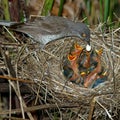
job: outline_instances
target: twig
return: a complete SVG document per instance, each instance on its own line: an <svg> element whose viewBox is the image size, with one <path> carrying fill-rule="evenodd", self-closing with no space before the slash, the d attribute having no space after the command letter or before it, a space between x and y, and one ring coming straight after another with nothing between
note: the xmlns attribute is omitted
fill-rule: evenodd
<svg viewBox="0 0 120 120"><path fill-rule="evenodd" d="M11 75L12 77L15 76L16 77L16 74L15 71L14 72L10 72L10 69L13 68L11 65L10 57L8 56L8 54L5 54L2 49L0 48L3 57L4 59L5 64L8 70L9 75ZM16 94L19 99L20 102L19 93L18 93L17 86L15 82L12 82L9 80L9 83L13 88ZM30 120L34 120L34 118L33 118L32 114L30 112L27 112L27 114ZM21 99L23 106L25 108L27 107L23 99L21 98ZM9 112L11 112L12 113L12 111L10 111L8 112L9 115ZM10 61L10 63L7 62ZM10 64L10 65L9 65ZM14 69L13 69L14 70ZM21 110L21 109L20 109Z"/></svg>
<svg viewBox="0 0 120 120"><path fill-rule="evenodd" d="M13 35L7 28L8 27L3 26L3 27L9 34L17 43L17 40Z"/></svg>
<svg viewBox="0 0 120 120"><path fill-rule="evenodd" d="M112 32L114 33L120 30L120 27L114 31Z"/></svg>
<svg viewBox="0 0 120 120"><path fill-rule="evenodd" d="M9 117L11 117L11 113L12 105L12 88L10 84L9 85L9 109L10 113L9 111Z"/></svg>
<svg viewBox="0 0 120 120"><path fill-rule="evenodd" d="M80 114L78 114L78 117L82 118L79 120L87 120Z"/></svg>
<svg viewBox="0 0 120 120"><path fill-rule="evenodd" d="M24 120L25 118L24 109L22 101L22 98L19 85L19 81L17 81L17 82L16 86L17 84L18 95L20 103L21 110L22 112L22 116ZM18 64L18 62L22 53L23 53L26 47L26 43L23 47L22 46L18 53L16 57L15 68L16 73L16 77L18 77L17 75L18 71L17 73L18 68L17 70L18 66L17 68Z"/></svg>
<svg viewBox="0 0 120 120"><path fill-rule="evenodd" d="M9 117L5 116L7 117L1 117L6 120L6 119L15 120L28 120L30 119L25 119L14 117Z"/></svg>
<svg viewBox="0 0 120 120"><path fill-rule="evenodd" d="M15 78L13 77L0 75L0 79L1 78L13 81L17 81L25 83L34 84L34 82L29 80L24 80L19 78Z"/></svg>
<svg viewBox="0 0 120 120"><path fill-rule="evenodd" d="M57 104L44 104L46 105L41 105L29 107L25 107L24 110L26 112L28 112L38 110L51 109L56 108L60 107L58 108L74 108L79 107L79 104L61 104L55 105ZM11 112L12 114L21 113L21 109L12 109ZM2 110L1 112L0 110L0 115L7 114L9 114L9 110Z"/></svg>
<svg viewBox="0 0 120 120"><path fill-rule="evenodd" d="M61 59L57 59L59 58L57 57L51 53L43 49L42 50L43 52L49 55L59 61Z"/></svg>
<svg viewBox="0 0 120 120"><path fill-rule="evenodd" d="M90 110L88 120L92 120L92 116L94 111L95 105L95 101L96 103L95 97L94 97L91 102Z"/></svg>
<svg viewBox="0 0 120 120"><path fill-rule="evenodd" d="M102 107L105 111L110 119L113 120L112 116L110 114L106 108L96 99L99 97L95 97L95 99L96 103Z"/></svg>
<svg viewBox="0 0 120 120"><path fill-rule="evenodd" d="M113 34L113 30L112 33L112 37L111 41L112 43L110 52L112 61L112 72L114 85L114 96L116 92L116 83L114 71L115 66L114 65L114 58L112 54L112 50L113 52L114 50L113 51L114 47Z"/></svg>

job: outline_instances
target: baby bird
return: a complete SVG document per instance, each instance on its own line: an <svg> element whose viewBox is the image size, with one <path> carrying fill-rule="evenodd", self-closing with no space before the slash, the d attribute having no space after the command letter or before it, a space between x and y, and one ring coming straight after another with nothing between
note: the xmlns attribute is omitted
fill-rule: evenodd
<svg viewBox="0 0 120 120"><path fill-rule="evenodd" d="M77 55L73 55L69 54L68 57L69 63L70 61L70 66L74 72L73 76L70 78L70 81L76 81L79 77L80 76L78 66L77 59L78 61Z"/></svg>
<svg viewBox="0 0 120 120"><path fill-rule="evenodd" d="M79 66L78 63L78 59L80 55L81 54L83 49L79 44L75 43L71 49L70 52L70 54L68 54L67 59L68 60L66 64L66 65L63 66L63 73L66 78L73 82L76 82L76 79L77 81L80 75L78 67Z"/></svg>
<svg viewBox="0 0 120 120"><path fill-rule="evenodd" d="M83 68L88 69L90 66L90 61L91 53L89 51L85 51L85 53L83 53L80 57L79 63L79 67L80 69Z"/></svg>
<svg viewBox="0 0 120 120"><path fill-rule="evenodd" d="M91 84L91 88L95 88L96 87L100 84L106 81L107 79L107 75L99 75L93 84L92 86Z"/></svg>
<svg viewBox="0 0 120 120"><path fill-rule="evenodd" d="M74 45L74 50L73 50L69 53L72 55L76 55L78 58L80 56L83 50L83 47L76 43Z"/></svg>
<svg viewBox="0 0 120 120"><path fill-rule="evenodd" d="M88 75L84 81L84 87L88 87L86 88L91 87L92 87L95 82L99 77L99 73L100 73L102 69L101 64L101 58L102 50L101 49L95 52L97 53L96 57L94 56L93 55L93 60L97 62L97 64L96 68L93 69Z"/></svg>
<svg viewBox="0 0 120 120"><path fill-rule="evenodd" d="M64 76L68 79L71 79L74 73L73 69L69 66L68 65L64 65L63 68L63 72Z"/></svg>

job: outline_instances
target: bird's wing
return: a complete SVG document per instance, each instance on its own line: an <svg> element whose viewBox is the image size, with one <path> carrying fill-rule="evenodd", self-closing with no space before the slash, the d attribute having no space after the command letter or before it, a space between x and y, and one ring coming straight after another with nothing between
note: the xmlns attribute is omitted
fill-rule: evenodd
<svg viewBox="0 0 120 120"><path fill-rule="evenodd" d="M18 28L17 27L17 31L18 31L22 32L27 33L33 36L33 37L39 34L40 35L51 35L60 34L62 32L67 28L68 28L68 27L65 20L63 19L65 18L60 19L60 17L54 17L56 16L52 17L54 16L50 16L46 17L42 17L38 19L37 18L34 22L30 22L26 23Z"/></svg>
<svg viewBox="0 0 120 120"><path fill-rule="evenodd" d="M26 23L23 25L18 27L16 30L17 31L24 33L28 35L34 39L34 40L39 42L43 44L44 45L54 40L56 40L60 38L66 37L65 31L67 33L69 32L68 25L66 19L62 18L63 17L48 16L49 17L42 17L38 19L34 20L36 21Z"/></svg>

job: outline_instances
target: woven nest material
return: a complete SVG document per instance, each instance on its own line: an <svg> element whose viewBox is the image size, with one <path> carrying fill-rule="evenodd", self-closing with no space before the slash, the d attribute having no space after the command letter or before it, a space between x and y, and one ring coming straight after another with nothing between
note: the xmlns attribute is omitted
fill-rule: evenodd
<svg viewBox="0 0 120 120"><path fill-rule="evenodd" d="M17 74L19 78L26 79L30 79L28 80L35 82L32 84L28 85L31 89L31 90L38 98L38 102L40 98L38 95L45 93L41 97L42 100L49 103L64 104L70 103L71 104L79 104L81 107L76 108L76 112L80 111L79 116L81 118L87 119L89 115L89 120L92 114L94 118L98 118L100 116L108 116L111 120L113 116L117 116L117 112L116 114L117 109L120 109L120 73L119 75L120 69L120 35L119 37L120 32L117 30L104 34L104 35L99 32L98 28L94 29L96 30L91 30L91 44L92 48L96 49L103 48L103 53L101 58L102 60L102 64L106 70L108 74L108 78L105 82L94 88L93 89L81 87L80 86L69 81L66 82L66 78L64 76L62 72L62 64L71 47L76 40L81 46L85 47L85 44L83 42L76 38L66 38L56 41L50 43L46 45L44 50L39 49L39 43L37 44L27 38L24 38L28 41L27 43L21 42L20 46L15 46L11 52L11 48L9 48L9 52L12 60L12 65L16 65L17 62ZM93 112L93 108L95 108L94 115ZM95 103L99 103L96 106Z"/></svg>

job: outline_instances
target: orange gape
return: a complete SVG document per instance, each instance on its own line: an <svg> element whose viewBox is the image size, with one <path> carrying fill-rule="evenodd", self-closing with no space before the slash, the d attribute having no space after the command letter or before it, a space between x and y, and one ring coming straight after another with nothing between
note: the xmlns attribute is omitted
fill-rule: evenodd
<svg viewBox="0 0 120 120"><path fill-rule="evenodd" d="M79 44L75 43L74 45L75 51L70 52L72 53L70 54L75 55L78 57L79 57L83 50L83 49Z"/></svg>
<svg viewBox="0 0 120 120"><path fill-rule="evenodd" d="M68 59L70 63L70 67L73 69L74 73L72 77L72 78L69 79L72 81L74 81L79 78L80 74L79 76L79 72L77 60L77 55L70 55L69 53L68 58Z"/></svg>

